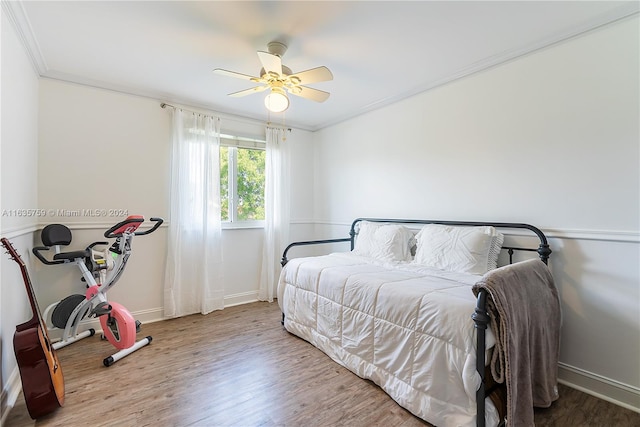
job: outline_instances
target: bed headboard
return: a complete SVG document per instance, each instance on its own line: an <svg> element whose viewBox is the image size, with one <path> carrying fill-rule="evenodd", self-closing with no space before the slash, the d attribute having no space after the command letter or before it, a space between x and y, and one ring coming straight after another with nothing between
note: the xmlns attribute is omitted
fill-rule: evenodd
<svg viewBox="0 0 640 427"><path fill-rule="evenodd" d="M521 223L487 222L467 221L456 221L409 219L394 219L372 218L358 218L353 221L350 230L351 251L354 247L358 224L363 221L387 223L410 224L435 224L457 226L492 226L498 229L525 229L534 233L538 238L540 243L537 248L530 248L503 246L502 249L507 250L509 255L509 262L513 263L513 255L514 251L526 251L537 252L541 260L546 264L552 251L549 247L546 237L542 231L533 225Z"/></svg>
<svg viewBox="0 0 640 427"><path fill-rule="evenodd" d="M542 231L534 226L522 223L463 221L427 220L417 219L396 219L374 218L356 218L352 224L349 232L350 238L331 239L294 242L287 246L283 253L281 263L283 266L288 262L287 253L292 247L299 246L345 242L350 242L351 251L355 246L355 241L358 231L358 223L364 221L385 223L410 224L436 224L456 226L492 226L498 229L525 229L530 231L536 235L539 240L539 244L537 248L514 247L510 246L502 246L502 249L507 250L509 255L509 262L513 264L513 255L514 251L524 251L537 252L541 260L546 264L552 251L549 247L546 237Z"/></svg>

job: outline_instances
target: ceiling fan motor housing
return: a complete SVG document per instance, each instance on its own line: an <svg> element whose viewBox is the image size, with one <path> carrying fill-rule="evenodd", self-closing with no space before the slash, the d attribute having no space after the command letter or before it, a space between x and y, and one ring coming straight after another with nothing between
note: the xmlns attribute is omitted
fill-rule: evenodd
<svg viewBox="0 0 640 427"><path fill-rule="evenodd" d="M273 41L267 44L269 53L276 55L282 58L287 50L287 46L281 42Z"/></svg>

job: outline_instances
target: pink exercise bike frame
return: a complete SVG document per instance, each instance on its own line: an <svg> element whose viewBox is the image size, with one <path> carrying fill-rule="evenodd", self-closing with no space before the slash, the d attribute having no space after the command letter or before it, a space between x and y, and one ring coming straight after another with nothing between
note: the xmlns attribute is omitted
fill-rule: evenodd
<svg viewBox="0 0 640 427"><path fill-rule="evenodd" d="M60 252L60 245L68 245L71 241L71 234L68 228L60 224L51 224L42 229L42 241L45 246L33 248L33 252L40 261L47 265L74 263L80 269L87 289L84 295L76 294L49 305L45 310L43 316L52 332L57 329L63 329L62 338L53 344L54 349L58 349L95 334L93 327L78 333L81 319L98 316L102 330L102 338L107 340L119 351L104 359L103 364L107 367L126 356L149 344L153 338L148 336L136 342L136 335L140 325L123 305L107 300L107 291L116 283L123 273L132 251L131 247L134 236L152 234L164 221L160 218L149 218L154 225L146 231L137 231L144 221L142 216L133 215L109 228L104 234L107 239L115 238L115 242L105 251L98 251L93 248L110 242L94 242L82 251ZM49 250L51 246L55 247L55 254L52 260L46 259L41 252L45 250Z"/></svg>

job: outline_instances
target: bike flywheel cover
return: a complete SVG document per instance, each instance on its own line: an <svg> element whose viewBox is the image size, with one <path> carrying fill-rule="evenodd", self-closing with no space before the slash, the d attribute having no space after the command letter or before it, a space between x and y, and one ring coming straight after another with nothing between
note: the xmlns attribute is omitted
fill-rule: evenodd
<svg viewBox="0 0 640 427"><path fill-rule="evenodd" d="M51 320L54 326L61 329L64 329L74 309L85 300L85 296L80 294L75 294L67 297L60 301L55 307L51 316Z"/></svg>

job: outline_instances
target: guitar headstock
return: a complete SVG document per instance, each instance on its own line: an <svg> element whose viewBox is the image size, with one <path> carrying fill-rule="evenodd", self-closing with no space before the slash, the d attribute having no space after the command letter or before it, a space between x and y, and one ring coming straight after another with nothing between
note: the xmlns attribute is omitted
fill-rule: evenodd
<svg viewBox="0 0 640 427"><path fill-rule="evenodd" d="M24 266L24 263L22 259L10 241L6 238L1 238L0 241L6 250L12 260L16 261L19 265Z"/></svg>

